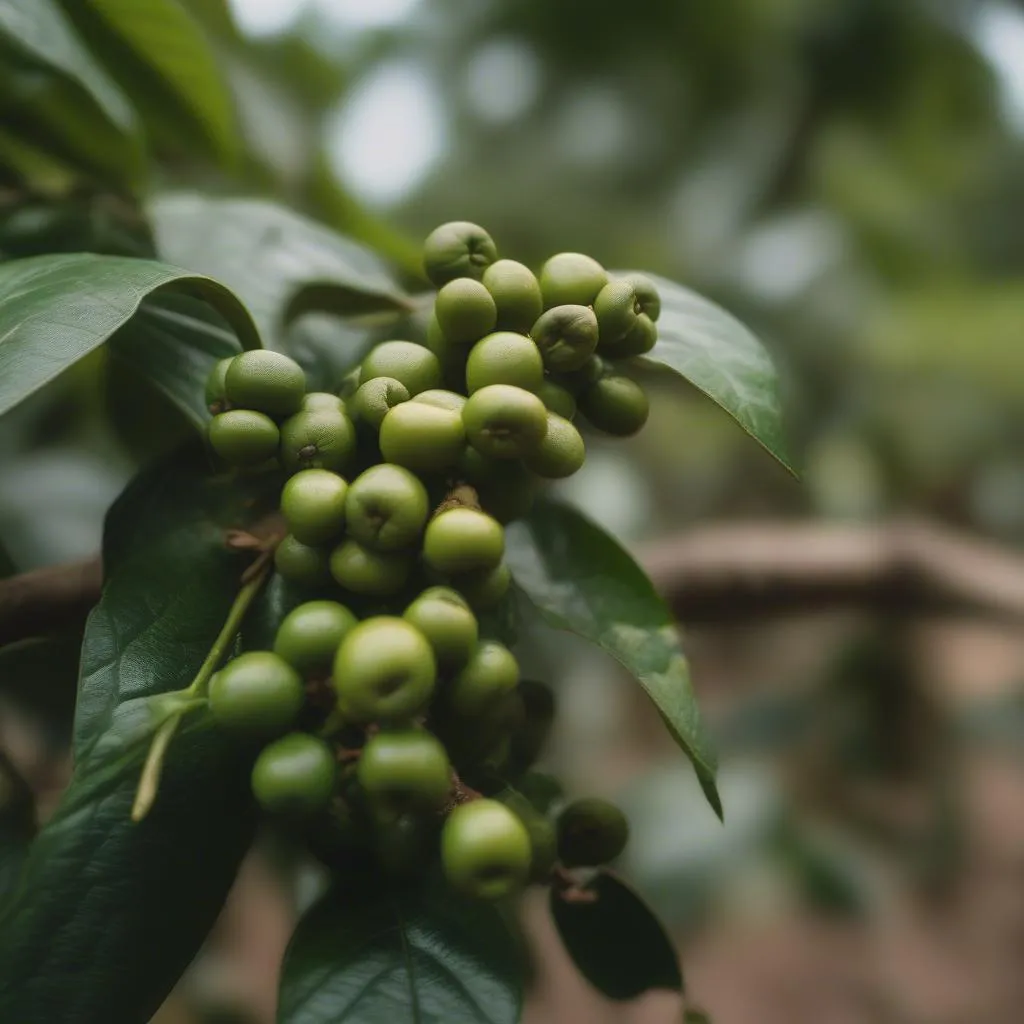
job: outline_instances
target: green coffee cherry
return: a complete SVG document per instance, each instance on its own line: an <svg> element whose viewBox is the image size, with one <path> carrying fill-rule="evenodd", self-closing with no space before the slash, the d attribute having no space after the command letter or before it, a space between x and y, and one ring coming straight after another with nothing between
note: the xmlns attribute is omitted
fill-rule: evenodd
<svg viewBox="0 0 1024 1024"><path fill-rule="evenodd" d="M376 345L364 358L360 366L359 386L376 377L390 377L399 381L412 396L431 388L440 388L443 384L441 366L436 356L427 348L414 342L401 340L389 340Z"/></svg>
<svg viewBox="0 0 1024 1024"><path fill-rule="evenodd" d="M337 583L353 593L370 596L387 596L399 592L407 583L412 567L410 559L404 552L382 552L371 549L350 538L338 545L330 554L330 572Z"/></svg>
<svg viewBox="0 0 1024 1024"><path fill-rule="evenodd" d="M601 343L601 352L610 359L624 359L644 355L652 350L657 340L657 327L646 315L641 313L634 324L627 333L614 342Z"/></svg>
<svg viewBox="0 0 1024 1024"><path fill-rule="evenodd" d="M541 268L540 282L545 308L568 304L588 306L593 304L600 290L607 284L608 278L606 271L597 261L584 254L565 252L551 257Z"/></svg>
<svg viewBox="0 0 1024 1024"><path fill-rule="evenodd" d="M234 409L214 416L208 427L208 435L211 446L218 456L232 466L255 466L277 455L280 437L278 428L274 422L263 413L244 409Z"/></svg>
<svg viewBox="0 0 1024 1024"><path fill-rule="evenodd" d="M561 479L572 475L583 466L586 454L583 438L573 424L560 416L549 412L547 422L547 431L539 447L525 458L525 462L528 468L539 476L549 479Z"/></svg>
<svg viewBox="0 0 1024 1024"><path fill-rule="evenodd" d="M428 524L424 535L423 556L428 565L440 573L456 575L469 572L494 570L501 561L504 551L504 530L496 520L482 511L463 507L449 508L435 516Z"/></svg>
<svg viewBox="0 0 1024 1024"><path fill-rule="evenodd" d="M344 527L345 506L348 484L341 476L324 469L306 469L289 478L281 493L281 509L292 535L303 544L314 545L326 544L340 536Z"/></svg>
<svg viewBox="0 0 1024 1024"><path fill-rule="evenodd" d="M567 390L578 399L579 394L604 376L609 372L609 367L601 357L595 354L590 357L580 369L566 373L559 373L554 375L555 382Z"/></svg>
<svg viewBox="0 0 1024 1024"><path fill-rule="evenodd" d="M408 729L396 731L381 731L369 739L361 752L357 769L358 780L371 804L377 812L392 816L412 812L437 811L445 805L451 785L451 768L445 748L433 735L423 730Z"/></svg>
<svg viewBox="0 0 1024 1024"><path fill-rule="evenodd" d="M439 473L452 468L457 462L466 444L465 431L459 411L415 400L396 407L388 412L381 425L379 439L380 448L385 460L422 475Z"/></svg>
<svg viewBox="0 0 1024 1024"><path fill-rule="evenodd" d="M390 377L377 377L368 380L359 387L351 401L351 408L353 416L371 426L374 430L378 430L386 414L394 407L409 400L411 396L407 388L400 381Z"/></svg>
<svg viewBox="0 0 1024 1024"><path fill-rule="evenodd" d="M517 460L496 460L488 457L470 446L460 459L459 470L462 479L476 487L480 506L500 523L505 524L526 515L531 508L538 486L538 478Z"/></svg>
<svg viewBox="0 0 1024 1024"><path fill-rule="evenodd" d="M424 244L424 269L428 278L438 288L457 278L467 277L479 280L487 267L497 259L497 249L489 234L482 228L470 222L456 221L441 225L430 234Z"/></svg>
<svg viewBox="0 0 1024 1024"><path fill-rule="evenodd" d="M467 574L457 578L454 583L472 609L476 611L485 611L495 608L507 594L512 581L511 570L503 563L488 572Z"/></svg>
<svg viewBox="0 0 1024 1024"><path fill-rule="evenodd" d="M471 395L463 410L462 417L467 437L474 448L484 455L496 459L514 459L524 457L539 448L547 429L547 412L542 401L535 395L521 388L504 384L494 384L480 389Z"/></svg>
<svg viewBox="0 0 1024 1024"><path fill-rule="evenodd" d="M576 399L567 389L551 380L546 379L537 393L548 410L568 420L572 420L576 413Z"/></svg>
<svg viewBox="0 0 1024 1024"><path fill-rule="evenodd" d="M619 808L607 801L597 798L588 798L575 801L563 810L557 820L558 855L565 867L596 867L614 860L624 849L628 841L629 829L627 820Z"/></svg>
<svg viewBox="0 0 1024 1024"><path fill-rule="evenodd" d="M208 410L214 415L226 411L228 406L226 395L226 372L234 357L228 357L217 362L212 369L207 379L205 393L205 399Z"/></svg>
<svg viewBox="0 0 1024 1024"><path fill-rule="evenodd" d="M514 791L509 791L501 795L501 800L520 820L529 834L532 854L529 875L529 882L541 884L549 880L557 864L558 858L555 824L543 814L538 812L522 794Z"/></svg>
<svg viewBox="0 0 1024 1024"><path fill-rule="evenodd" d="M287 730L297 718L304 702L304 689L300 676L283 658L269 651L243 653L226 665L211 679L209 691L209 710L217 724L236 731L256 735L273 735Z"/></svg>
<svg viewBox="0 0 1024 1024"><path fill-rule="evenodd" d="M471 346L461 346L453 344L445 338L435 317L432 315L428 323L426 345L438 360L442 370L442 376L447 387L465 390L465 368ZM436 391L441 389L427 389Z"/></svg>
<svg viewBox="0 0 1024 1024"><path fill-rule="evenodd" d="M509 332L496 332L483 338L472 347L466 366L466 385L470 395L487 386L499 384L519 387L531 392L537 391L543 383L544 366L540 351L534 341L525 336Z"/></svg>
<svg viewBox="0 0 1024 1024"><path fill-rule="evenodd" d="M442 862L446 878L453 887L473 897L490 900L498 900L513 893L523 886L530 870L532 855L529 833L517 816L500 802L487 799L479 799L457 806L447 818L441 836Z"/></svg>
<svg viewBox="0 0 1024 1024"><path fill-rule="evenodd" d="M656 286L649 278L642 274L634 272L623 274L621 279L633 287L639 307L639 311L647 316L652 322L657 323L661 313L661 299Z"/></svg>
<svg viewBox="0 0 1024 1024"><path fill-rule="evenodd" d="M629 282L616 278L605 285L594 300L593 309L599 325L600 335L600 344L603 352L608 345L621 339L635 324L640 311L639 304L634 288Z"/></svg>
<svg viewBox="0 0 1024 1024"><path fill-rule="evenodd" d="M528 771L516 782L516 788L541 814L547 814L564 799L564 792L560 781L551 774L534 771Z"/></svg>
<svg viewBox="0 0 1024 1024"><path fill-rule="evenodd" d="M257 758L252 771L251 782L253 792L260 805L269 813L291 816L311 815L326 807L334 791L337 767L332 751L322 740L306 733L297 733L285 736L266 747Z"/></svg>
<svg viewBox="0 0 1024 1024"><path fill-rule="evenodd" d="M403 467L387 464L378 464L367 469L350 484L346 501L346 521L349 535L366 546L384 552L401 550L417 543L426 524L429 508L427 491L419 479Z"/></svg>
<svg viewBox="0 0 1024 1024"><path fill-rule="evenodd" d="M550 687L543 683L527 679L520 682L518 692L523 708L523 716L511 736L509 763L511 770L517 774L525 771L536 761L549 737L555 716L556 708L555 696Z"/></svg>
<svg viewBox="0 0 1024 1024"><path fill-rule="evenodd" d="M544 365L550 370L564 372L578 369L584 365L597 348L599 331L597 319L593 310L586 306L578 305L561 305L548 309L534 324L530 333L541 354Z"/></svg>
<svg viewBox="0 0 1024 1024"><path fill-rule="evenodd" d="M345 402L337 395L327 392L310 392L304 396L300 407L301 411L317 411L324 410L345 413L346 409Z"/></svg>
<svg viewBox="0 0 1024 1024"><path fill-rule="evenodd" d="M640 385L628 378L616 375L610 375L602 378L581 393L578 400L580 411L594 427L614 436L630 436L638 432L646 423L649 413L649 404L646 394Z"/></svg>
<svg viewBox="0 0 1024 1024"><path fill-rule="evenodd" d="M543 311L543 301L539 282L534 274L524 265L513 260L503 259L496 262L486 269L481 280L496 304L497 329L527 333Z"/></svg>
<svg viewBox="0 0 1024 1024"><path fill-rule="evenodd" d="M396 816L386 815L375 822L374 833L374 849L378 866L390 876L403 879L408 879L424 875L435 858L438 828L435 816L411 813Z"/></svg>
<svg viewBox="0 0 1024 1024"><path fill-rule="evenodd" d="M442 389L431 389L421 393L415 397L414 402L435 406L439 408L461 412L467 400L466 396L453 391Z"/></svg>
<svg viewBox="0 0 1024 1024"><path fill-rule="evenodd" d="M307 469L316 468L337 471L346 469L351 463L356 447L356 436L352 422L344 412L321 408L297 413L285 421L281 428L280 458L287 472L292 473Z"/></svg>
<svg viewBox="0 0 1024 1024"><path fill-rule="evenodd" d="M458 278L443 286L437 294L434 307L434 315L446 340L455 345L469 345L495 330L497 315L495 301L487 289L481 282L468 278Z"/></svg>
<svg viewBox="0 0 1024 1024"><path fill-rule="evenodd" d="M300 365L286 355L268 350L245 351L234 358L225 373L225 392L228 400L234 408L255 410L277 419L282 419L296 412L300 406L306 389L305 374Z"/></svg>
<svg viewBox="0 0 1024 1024"><path fill-rule="evenodd" d="M280 541L275 551L274 561L276 571L286 580L308 588L315 588L328 582L330 578L328 553L322 549L304 544L292 535L288 535Z"/></svg>
<svg viewBox="0 0 1024 1024"><path fill-rule="evenodd" d="M455 713L466 718L482 715L499 704L502 699L515 690L519 680L519 665L507 647L496 641L485 641L479 644L469 661L452 682L447 695L450 706Z"/></svg>
<svg viewBox="0 0 1024 1024"><path fill-rule="evenodd" d="M468 662L478 643L478 621L464 598L456 591L446 587L433 587L423 591L406 609L402 616L424 635L432 648L438 665L445 669L459 668Z"/></svg>
<svg viewBox="0 0 1024 1024"><path fill-rule="evenodd" d="M274 641L274 653L283 659L306 679L329 675L339 644L357 623L355 615L346 607L335 601L317 600L299 605L286 615L279 625Z"/></svg>
<svg viewBox="0 0 1024 1024"><path fill-rule="evenodd" d="M348 633L338 649L334 662L333 683L342 713L356 722L389 721L411 719L425 708L433 692L436 675L436 664L431 647L425 636L411 624L397 617L380 616L365 620Z"/></svg>

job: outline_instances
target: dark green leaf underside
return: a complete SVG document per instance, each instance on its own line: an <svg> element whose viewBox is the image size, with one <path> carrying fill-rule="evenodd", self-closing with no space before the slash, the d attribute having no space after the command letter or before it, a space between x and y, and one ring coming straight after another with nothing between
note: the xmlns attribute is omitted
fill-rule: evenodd
<svg viewBox="0 0 1024 1024"><path fill-rule="evenodd" d="M591 900L567 899L555 889L551 890L549 902L554 921L565 948L584 977L608 998L624 1001L634 999L652 989L684 990L678 955L669 937L653 912L634 891L614 875L602 871L582 890Z"/></svg>
<svg viewBox="0 0 1024 1024"><path fill-rule="evenodd" d="M383 886L370 898L358 892L332 894L301 921L286 955L278 1020L282 1024L516 1024L520 1018L524 969L517 942L497 909L490 905L464 901L438 883L427 882L423 890L389 893Z"/></svg>
<svg viewBox="0 0 1024 1024"><path fill-rule="evenodd" d="M662 312L658 324L658 342L644 362L665 367L685 378L722 408L787 469L793 470L786 450L778 374L767 351L747 327L720 307L687 288L666 279L644 272L658 287L662 300Z"/></svg>
<svg viewBox="0 0 1024 1024"><path fill-rule="evenodd" d="M529 516L507 529L507 557L517 585L552 626L578 634L603 648L636 677L654 702L671 731L691 759L704 792L719 816L722 810L715 782L715 758L702 727L688 668L669 609L630 554L591 521L571 507L543 499L536 502Z"/></svg>

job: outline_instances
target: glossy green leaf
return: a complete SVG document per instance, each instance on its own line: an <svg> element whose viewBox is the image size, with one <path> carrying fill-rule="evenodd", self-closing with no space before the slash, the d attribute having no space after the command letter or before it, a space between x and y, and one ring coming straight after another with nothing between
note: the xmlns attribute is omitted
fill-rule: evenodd
<svg viewBox="0 0 1024 1024"><path fill-rule="evenodd" d="M147 296L168 290L203 299L221 314L247 347L259 347L259 338L247 311L228 289L209 279L159 262L86 254L38 256L0 265L0 414L24 399L106 341L133 318ZM160 371L153 379L161 385Z"/></svg>
<svg viewBox="0 0 1024 1024"><path fill-rule="evenodd" d="M662 298L662 312L657 324L658 340L652 352L643 359L643 363L667 368L683 377L710 398L738 422L740 426L788 469L792 469L786 450L778 375L769 355L761 343L746 326L720 307L685 287L655 275L644 272L656 284Z"/></svg>
<svg viewBox="0 0 1024 1024"><path fill-rule="evenodd" d="M104 53L107 49L90 28L103 28L117 38L138 62L158 79L147 88L138 81L142 76L124 51L109 52L108 66L114 74L133 72L134 88L133 97L144 113L154 92L156 101L180 107L182 113L196 122L217 151L230 160L240 151L240 140L232 100L212 49L193 16L175 0L62 0L69 14L86 23L86 33Z"/></svg>
<svg viewBox="0 0 1024 1024"><path fill-rule="evenodd" d="M6 126L11 123L35 129L34 135L49 134L57 148L68 148L123 181L136 181L142 165L135 115L128 101L77 36L55 0L5 0L0 5L0 56L4 56L2 79Z"/></svg>
<svg viewBox="0 0 1024 1024"><path fill-rule="evenodd" d="M517 939L495 906L463 900L439 883L425 883L422 890L390 893L375 886L371 895L358 892L331 894L301 921L285 956L278 1021L282 1024L516 1024L520 1018L525 971Z"/></svg>
<svg viewBox="0 0 1024 1024"><path fill-rule="evenodd" d="M392 280L385 266L369 249L279 205L262 200L209 198L196 194L172 194L157 198L149 207L161 258L203 274L208 274L232 288L250 309L265 339L280 339L285 324L303 313L320 311L349 316L368 312L405 310L408 302Z"/></svg>
<svg viewBox="0 0 1024 1024"><path fill-rule="evenodd" d="M245 526L265 512L267 495L255 486L207 475L205 457L199 445L141 474L110 512L103 545L107 579L101 602L90 617L84 641L73 780L56 813L33 844L14 897L0 920L0 1021L100 1024L148 1020L201 946L218 913L253 834L255 818L247 785L252 753L213 731L206 717L190 718L171 745L155 807L139 825L130 821L131 808L149 741L158 722L153 701L190 681L226 618L248 558L224 546L225 529Z"/></svg>
<svg viewBox="0 0 1024 1024"><path fill-rule="evenodd" d="M566 894L552 887L549 900L552 916L563 944L578 969L589 982L607 997L616 1000L631 1000L654 988L682 992L684 986L677 952L663 927L653 912L633 890L613 874L601 871L579 891Z"/></svg>
<svg viewBox="0 0 1024 1024"><path fill-rule="evenodd" d="M633 674L648 693L676 739L693 762L700 784L713 808L721 816L721 805L715 782L715 758L703 730L687 664L670 611L634 559L616 541L578 511L553 501L539 500L526 519L508 526L506 557L518 587L552 626L578 634L603 648Z"/></svg>

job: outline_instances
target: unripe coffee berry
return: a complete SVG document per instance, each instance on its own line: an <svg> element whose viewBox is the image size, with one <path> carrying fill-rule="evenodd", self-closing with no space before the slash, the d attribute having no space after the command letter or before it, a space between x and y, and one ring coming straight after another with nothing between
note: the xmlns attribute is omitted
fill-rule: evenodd
<svg viewBox="0 0 1024 1024"><path fill-rule="evenodd" d="M548 410L568 420L572 420L576 412L576 399L566 388L546 378L537 394L541 399Z"/></svg>
<svg viewBox="0 0 1024 1024"><path fill-rule="evenodd" d="M324 410L343 413L347 410L344 401L337 395L327 392L309 392L304 396L300 407L301 411L311 411Z"/></svg>
<svg viewBox="0 0 1024 1024"><path fill-rule="evenodd" d="M458 715L469 718L484 714L497 706L506 696L514 691L519 681L519 664L507 647L496 641L486 641L479 644L469 661L452 682L447 695L450 706Z"/></svg>
<svg viewBox="0 0 1024 1024"><path fill-rule="evenodd" d="M409 400L411 396L407 388L397 379L390 377L375 377L360 385L351 401L352 415L375 430L379 430L381 423L388 412L396 406Z"/></svg>
<svg viewBox="0 0 1024 1024"><path fill-rule="evenodd" d="M425 274L437 288L457 278L467 277L479 280L486 268L497 259L497 249L489 234L481 227L470 222L457 221L444 224L435 229L425 241L423 258Z"/></svg>
<svg viewBox="0 0 1024 1024"><path fill-rule="evenodd" d="M435 406L439 408L461 412L467 400L466 396L450 390L440 389L430 389L415 396L414 402Z"/></svg>
<svg viewBox="0 0 1024 1024"><path fill-rule="evenodd" d="M281 622L275 637L274 652L306 679L329 675L339 644L357 623L356 616L347 608L336 601L318 600L301 604L288 613Z"/></svg>
<svg viewBox="0 0 1024 1024"><path fill-rule="evenodd" d="M286 471L293 473L306 469L316 468L338 471L346 469L350 464L356 448L356 437L354 427L346 413L338 410L320 408L297 413L285 421L281 428L280 457Z"/></svg>
<svg viewBox="0 0 1024 1024"><path fill-rule="evenodd" d="M544 366L540 351L532 339L512 332L496 332L485 337L476 343L470 352L466 367L466 379L467 389L470 394L490 385L511 385L533 392L540 388L544 378Z"/></svg>
<svg viewBox="0 0 1024 1024"><path fill-rule="evenodd" d="M362 544L379 551L395 551L410 547L418 542L427 520L429 508L427 491L421 481L407 469L392 464L381 464L368 468L350 484L346 500L346 521L349 535Z"/></svg>
<svg viewBox="0 0 1024 1024"><path fill-rule="evenodd" d="M445 338L453 345L469 345L495 330L497 315L496 303L487 289L481 282L468 278L458 278L443 286L436 297L434 308L434 315Z"/></svg>
<svg viewBox="0 0 1024 1024"><path fill-rule="evenodd" d="M313 814L327 806L334 791L337 769L332 751L321 739L305 733L292 733L272 743L261 752L254 765L251 778L252 791L259 803L268 813L291 816L303 816Z"/></svg>
<svg viewBox="0 0 1024 1024"><path fill-rule="evenodd" d="M424 591L406 608L403 617L418 629L426 638L434 652L438 665L444 668L457 668L469 661L478 643L478 623L466 600L456 591L446 587L433 587Z"/></svg>
<svg viewBox="0 0 1024 1024"><path fill-rule="evenodd" d="M467 574L457 578L454 582L458 590L474 611L483 611L495 608L508 593L512 580L511 572L507 564L503 563L488 572Z"/></svg>
<svg viewBox="0 0 1024 1024"><path fill-rule="evenodd" d="M578 398L579 410L594 427L614 436L630 436L638 432L646 423L649 413L649 404L646 394L640 385L628 378L616 375L610 375L604 377L584 390Z"/></svg>
<svg viewBox="0 0 1024 1024"><path fill-rule="evenodd" d="M541 354L544 365L550 370L564 372L578 369L584 365L597 347L599 333L598 322L593 310L586 306L578 305L561 305L548 309L534 324L530 333Z"/></svg>
<svg viewBox="0 0 1024 1024"><path fill-rule="evenodd" d="M552 256L542 267L539 279L545 308L568 304L590 306L608 280L607 273L599 263L590 257L580 253L564 252Z"/></svg>
<svg viewBox="0 0 1024 1024"><path fill-rule="evenodd" d="M234 357L228 357L218 361L211 370L206 382L205 399L207 407L211 413L215 415L227 410L226 387L226 372Z"/></svg>
<svg viewBox="0 0 1024 1024"><path fill-rule="evenodd" d="M661 313L661 298L656 286L652 280L644 275L636 272L627 272L620 277L633 287L639 307L640 312L646 315L652 322L657 323Z"/></svg>
<svg viewBox="0 0 1024 1024"><path fill-rule="evenodd" d="M525 462L528 468L539 476L549 479L560 479L570 476L583 467L586 454L583 438L573 424L564 418L553 413L548 413L547 431L539 447L526 457Z"/></svg>
<svg viewBox="0 0 1024 1024"><path fill-rule="evenodd" d="M500 563L504 552L504 530L496 520L482 511L464 507L456 507L441 512L428 523L424 537L423 556L428 565L440 573L454 575L475 571L490 571Z"/></svg>
<svg viewBox="0 0 1024 1024"><path fill-rule="evenodd" d="M296 474L286 482L281 495L281 509L291 534L304 545L324 545L340 536L344 528L345 506L348 484L340 475L323 469L307 469Z"/></svg>
<svg viewBox="0 0 1024 1024"><path fill-rule="evenodd" d="M652 350L657 340L657 328L647 315L642 313L637 316L636 321L628 331L616 340L607 342L602 341L600 347L602 354L612 359L624 359L644 355Z"/></svg>
<svg viewBox="0 0 1024 1024"><path fill-rule="evenodd" d="M424 635L411 624L400 618L381 616L365 620L348 633L339 647L334 662L333 683L342 713L357 723L411 719L425 708L433 692L436 675L436 665L432 649Z"/></svg>
<svg viewBox="0 0 1024 1024"><path fill-rule="evenodd" d="M357 768L357 778L373 809L386 815L398 815L414 811L425 812L438 810L445 804L451 785L451 768L445 748L433 735L423 730L409 729L393 731L380 731L370 738L362 749Z"/></svg>
<svg viewBox="0 0 1024 1024"><path fill-rule="evenodd" d="M620 809L607 801L597 798L587 798L574 801L560 813L557 822L558 852L562 863L567 867L596 867L607 863L619 856L628 842L629 828L627 820Z"/></svg>
<svg viewBox="0 0 1024 1024"><path fill-rule="evenodd" d="M459 467L461 476L476 488L481 508L503 524L522 518L529 512L538 488L538 478L518 460L497 460L484 455L471 446L461 457Z"/></svg>
<svg viewBox="0 0 1024 1024"><path fill-rule="evenodd" d="M409 556L401 552L382 552L371 549L350 538L338 545L330 554L330 572L337 583L350 592L368 596L389 596L401 591L408 581L412 566Z"/></svg>
<svg viewBox="0 0 1024 1024"><path fill-rule="evenodd" d="M524 457L538 448L547 430L547 412L542 401L536 395L518 387L502 384L495 384L482 388L471 395L463 410L462 417L467 436L471 444L482 454L497 459L514 459Z"/></svg>
<svg viewBox="0 0 1024 1024"><path fill-rule="evenodd" d="M399 381L413 396L430 388L439 388L443 386L441 366L437 358L428 348L410 341L400 340L389 340L376 345L364 358L360 366L359 384L361 385L376 377L390 377Z"/></svg>
<svg viewBox="0 0 1024 1024"><path fill-rule="evenodd" d="M600 336L599 342L602 352L606 351L610 345L623 337L636 323L640 312L639 303L633 286L626 280L616 279L609 282L598 294L594 302L593 311L599 324Z"/></svg>
<svg viewBox="0 0 1024 1024"><path fill-rule="evenodd" d="M260 412L243 409L234 409L214 416L208 427L208 435L211 446L218 456L231 466L254 466L277 456L280 437L278 427L268 416Z"/></svg>
<svg viewBox="0 0 1024 1024"><path fill-rule="evenodd" d="M308 588L315 588L328 582L330 578L328 552L321 548L305 545L292 535L288 535L280 541L275 551L274 562L276 571L286 580Z"/></svg>
<svg viewBox="0 0 1024 1024"><path fill-rule="evenodd" d="M261 651L241 654L222 668L211 680L209 692L209 711L218 724L236 731L256 735L273 735L287 730L296 719L304 702L304 691L301 677L283 658L271 652Z"/></svg>
<svg viewBox="0 0 1024 1024"><path fill-rule="evenodd" d="M389 410L380 427L379 443L382 454L387 461L406 468L420 475L436 474L452 468L457 462L466 444L465 432L460 411L417 400L406 403Z"/></svg>
<svg viewBox="0 0 1024 1024"><path fill-rule="evenodd" d="M234 408L255 410L277 419L282 419L299 410L306 387L304 372L299 364L284 354L267 350L255 350L241 353L233 359L224 376L226 398Z"/></svg>
<svg viewBox="0 0 1024 1024"><path fill-rule="evenodd" d="M543 310L543 302L539 282L530 269L521 263L512 260L502 259L492 264L483 274L482 282L493 298L496 306L498 329L526 333L535 322Z"/></svg>
<svg viewBox="0 0 1024 1024"><path fill-rule="evenodd" d="M446 820L441 837L442 862L446 878L453 887L473 897L490 900L498 900L515 892L525 883L530 869L532 853L528 831L517 816L500 802L488 799L477 799L456 807Z"/></svg>

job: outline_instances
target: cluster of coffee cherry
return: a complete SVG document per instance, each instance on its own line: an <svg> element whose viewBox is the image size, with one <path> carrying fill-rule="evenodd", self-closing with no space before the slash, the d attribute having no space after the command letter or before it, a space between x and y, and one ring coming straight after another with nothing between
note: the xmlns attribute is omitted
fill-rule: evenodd
<svg viewBox="0 0 1024 1024"><path fill-rule="evenodd" d="M583 465L586 450L575 417L610 435L630 436L647 421L648 403L641 386L615 369L615 361L646 353L655 345L660 304L654 284L638 274L612 278L594 259L566 252L548 259L537 277L521 263L499 259L491 237L477 225L461 222L442 225L427 238L423 266L438 289L424 344L400 339L378 343L335 393L307 393L304 370L285 354L252 350L216 364L207 385L210 448L230 467L261 467L276 460L288 475L280 498L287 533L274 549L275 570L307 597L280 622L272 650L244 652L224 666L209 682L209 710L219 724L266 741L252 771L253 793L266 811L298 821L327 859L363 856L396 873L420 871L440 851L443 870L453 886L480 898L500 898L528 881L546 881L560 868L600 865L621 853L629 830L620 811L602 800L564 801L556 781L532 770L554 716L554 694L543 684L521 678L515 655L499 641L481 636L481 615L499 606L510 588L503 524L526 514L540 480L568 477Z"/></svg>

